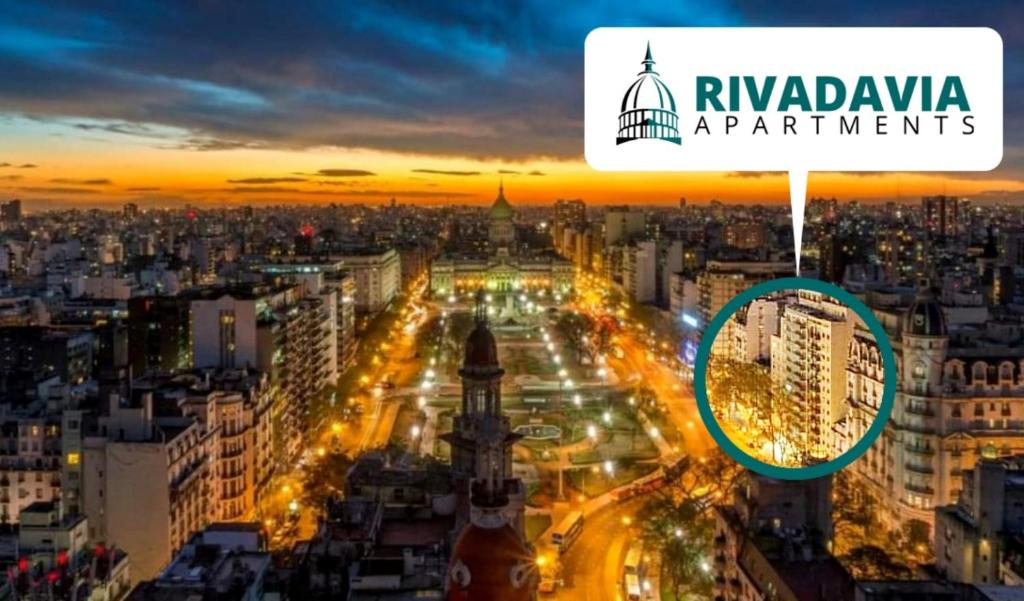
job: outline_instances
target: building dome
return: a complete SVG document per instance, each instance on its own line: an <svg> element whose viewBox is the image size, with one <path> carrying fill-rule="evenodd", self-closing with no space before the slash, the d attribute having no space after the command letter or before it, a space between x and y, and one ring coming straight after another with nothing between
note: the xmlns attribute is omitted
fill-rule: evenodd
<svg viewBox="0 0 1024 601"><path fill-rule="evenodd" d="M471 333L466 341L464 361L464 366L498 366L498 358L496 341L486 322L478 321L477 325Z"/></svg>
<svg viewBox="0 0 1024 601"><path fill-rule="evenodd" d="M681 143L678 131L678 117L676 111L676 106L672 92L653 69L654 63L649 43L643 64L645 69L639 73L637 79L627 89L623 97L620 110L617 144L639 139L661 139L677 144Z"/></svg>
<svg viewBox="0 0 1024 601"><path fill-rule="evenodd" d="M923 287L904 316L903 329L904 334L923 336L945 336L947 332L945 317L943 311L929 288Z"/></svg>
<svg viewBox="0 0 1024 601"><path fill-rule="evenodd" d="M535 557L508 521L502 520L493 524L473 522L464 528L453 549L448 577L448 601L531 601L536 579Z"/></svg>
<svg viewBox="0 0 1024 601"><path fill-rule="evenodd" d="M514 210L510 204L504 196L502 183L499 188L499 193L490 210L490 218L493 220L511 220L514 216Z"/></svg>

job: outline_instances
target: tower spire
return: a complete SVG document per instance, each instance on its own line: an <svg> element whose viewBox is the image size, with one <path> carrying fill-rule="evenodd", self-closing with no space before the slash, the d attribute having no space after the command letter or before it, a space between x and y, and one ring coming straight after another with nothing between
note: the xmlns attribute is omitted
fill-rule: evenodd
<svg viewBox="0 0 1024 601"><path fill-rule="evenodd" d="M475 298L475 323L478 325L486 325L488 321L487 312L486 296L484 291L481 287L477 292Z"/></svg>
<svg viewBox="0 0 1024 601"><path fill-rule="evenodd" d="M648 40L645 58L642 62L645 68L644 71L646 73L654 73L653 68L655 62L652 57L650 43Z"/></svg>

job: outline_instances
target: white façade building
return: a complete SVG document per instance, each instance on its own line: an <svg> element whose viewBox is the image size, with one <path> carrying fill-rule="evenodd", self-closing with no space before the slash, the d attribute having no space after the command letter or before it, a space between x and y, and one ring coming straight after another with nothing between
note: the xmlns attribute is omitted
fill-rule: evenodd
<svg viewBox="0 0 1024 601"><path fill-rule="evenodd" d="M432 293L440 296L473 291L483 288L495 292L546 290L561 293L571 291L574 281L574 267L572 262L561 257L551 249L539 250L527 248L517 243L515 225L515 211L506 198L502 186L489 212L488 237L488 249L486 253L446 253L433 261L430 271L430 288Z"/></svg>

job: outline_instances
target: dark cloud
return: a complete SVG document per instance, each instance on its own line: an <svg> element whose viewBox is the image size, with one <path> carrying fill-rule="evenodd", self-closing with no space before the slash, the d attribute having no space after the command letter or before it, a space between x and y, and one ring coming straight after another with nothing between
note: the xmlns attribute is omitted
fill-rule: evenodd
<svg viewBox="0 0 1024 601"><path fill-rule="evenodd" d="M499 169L496 173L503 174L517 175L521 174L521 171L516 170L504 169Z"/></svg>
<svg viewBox="0 0 1024 601"><path fill-rule="evenodd" d="M32 193L57 194L65 195L80 194L95 194L99 192L98 190L90 188L74 187L23 187L19 190Z"/></svg>
<svg viewBox="0 0 1024 601"><path fill-rule="evenodd" d="M95 186L110 185L113 183L110 179L104 178L81 179L71 178L55 178L48 181L51 183L61 184L82 185Z"/></svg>
<svg viewBox="0 0 1024 601"><path fill-rule="evenodd" d="M456 176L476 176L482 173L478 171L444 170L432 169L413 169L412 172L417 173L437 175Z"/></svg>
<svg viewBox="0 0 1024 601"><path fill-rule="evenodd" d="M11 165L10 163L4 162L0 162L0 168L6 167L10 167Z"/></svg>
<svg viewBox="0 0 1024 601"><path fill-rule="evenodd" d="M359 177L372 176L376 175L375 172L359 169L330 168L332 169L320 169L312 175L315 175L325 177Z"/></svg>
<svg viewBox="0 0 1024 601"><path fill-rule="evenodd" d="M125 190L131 192L154 192L162 189L159 187L130 187Z"/></svg>
<svg viewBox="0 0 1024 601"><path fill-rule="evenodd" d="M253 178L233 179L226 180L228 183L241 184L265 184L288 183L295 183L308 181L304 178L298 177L251 177Z"/></svg>
<svg viewBox="0 0 1024 601"><path fill-rule="evenodd" d="M28 115L38 119L71 121L78 130L153 138L156 146L211 151L247 149L368 148L406 153L520 160L538 157L577 159L583 155L582 55L584 38L595 26L951 26L997 26L1004 40L1006 150L1024 146L1024 38L1021 3L1004 1L972 3L923 0L822 3L799 1L730 0L572 4L552 13L550 4L535 0L512 4L490 0L469 3L381 2L284 4L267 0L252 0L242 12L217 2L182 5L171 3L93 4L5 3L0 46L0 113ZM1008 152L1001 171L1024 171L1024 158Z"/></svg>
<svg viewBox="0 0 1024 601"><path fill-rule="evenodd" d="M547 175L545 173L538 170L533 170L528 173L528 175L533 176L543 176Z"/></svg>
<svg viewBox="0 0 1024 601"><path fill-rule="evenodd" d="M471 197L476 195L471 193L415 190L405 190L359 189L338 191L318 190L309 190L290 187L268 186L241 186L230 188L223 188L212 191L221 193L234 194L257 194L261 195L278 194L285 196L303 195L316 196L328 196L337 198L356 197L394 197L417 198L440 198Z"/></svg>
<svg viewBox="0 0 1024 601"><path fill-rule="evenodd" d="M265 147L263 143L252 141L229 140L213 138L188 138L182 142L164 147L178 149L202 151L226 151L244 149L257 149Z"/></svg>
<svg viewBox="0 0 1024 601"><path fill-rule="evenodd" d="M12 182L20 180L24 178L20 175L5 175L0 177L0 181Z"/></svg>
<svg viewBox="0 0 1024 601"><path fill-rule="evenodd" d="M28 169L37 168L36 164L29 163L25 163L18 166L18 168L23 169Z"/></svg>

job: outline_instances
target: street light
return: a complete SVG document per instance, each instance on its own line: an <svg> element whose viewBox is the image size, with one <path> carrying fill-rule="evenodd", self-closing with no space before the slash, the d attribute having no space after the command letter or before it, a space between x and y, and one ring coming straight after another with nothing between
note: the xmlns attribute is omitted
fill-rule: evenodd
<svg viewBox="0 0 1024 601"><path fill-rule="evenodd" d="M580 394L577 393L573 395L572 400L574 404L576 407L580 407L582 403L582 399Z"/></svg>
<svg viewBox="0 0 1024 601"><path fill-rule="evenodd" d="M415 439L419 437L421 433L421 428L417 425L413 425L410 429L410 433L412 438Z"/></svg>
<svg viewBox="0 0 1024 601"><path fill-rule="evenodd" d="M596 440L597 436L597 430L596 426L592 424L588 424L587 429L587 437L593 440Z"/></svg>
<svg viewBox="0 0 1024 601"><path fill-rule="evenodd" d="M610 425L611 423L612 418L611 413L610 411L605 411L602 416L603 422Z"/></svg>
<svg viewBox="0 0 1024 601"><path fill-rule="evenodd" d="M613 475L614 471L614 463L610 460L606 460L604 463L604 469L605 473L609 475Z"/></svg>

